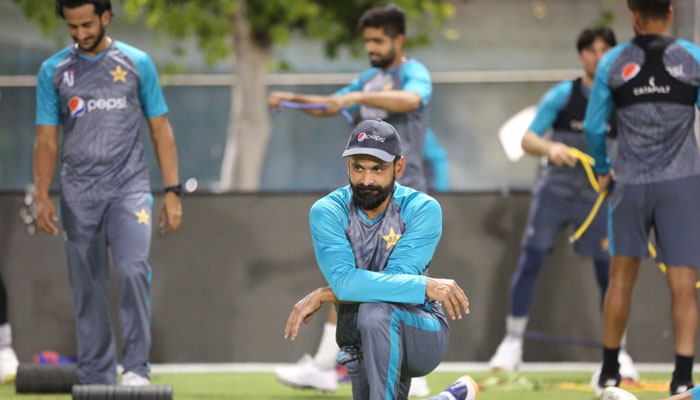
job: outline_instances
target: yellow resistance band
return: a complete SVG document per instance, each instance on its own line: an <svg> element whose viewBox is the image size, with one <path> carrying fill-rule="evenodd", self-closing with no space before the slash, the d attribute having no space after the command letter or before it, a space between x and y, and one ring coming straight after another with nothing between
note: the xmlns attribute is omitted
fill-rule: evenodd
<svg viewBox="0 0 700 400"><path fill-rule="evenodd" d="M598 212L600 207L607 196L607 190L600 193L592 209L587 217L580 227L576 230L574 234L569 237L569 242L572 243L578 240L588 228L594 219Z"/></svg>
<svg viewBox="0 0 700 400"><path fill-rule="evenodd" d="M599 193L599 195L590 213L582 224L569 239L569 242L572 243L579 239L588 228L597 214L603 201L607 196L607 191L600 192L600 188L591 166L595 164L594 159L589 155L575 148L570 147L569 150L572 155L579 159L585 170L591 185L595 191ZM648 250L652 258L656 260L657 253L651 242L647 242ZM665 275L667 271L667 266L662 262L658 262L658 267ZM696 284L696 288L700 288L700 280Z"/></svg>

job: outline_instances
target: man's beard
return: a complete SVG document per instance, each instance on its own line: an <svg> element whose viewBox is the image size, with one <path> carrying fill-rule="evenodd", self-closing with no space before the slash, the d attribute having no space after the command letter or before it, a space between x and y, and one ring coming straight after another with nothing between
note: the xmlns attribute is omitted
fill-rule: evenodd
<svg viewBox="0 0 700 400"><path fill-rule="evenodd" d="M387 67L392 64L395 60L396 56L394 49L392 48L386 58L382 58L380 55L380 59L376 61L374 61L370 59L370 63L372 67L383 69Z"/></svg>
<svg viewBox="0 0 700 400"><path fill-rule="evenodd" d="M81 47L79 41L74 37L73 39L80 49L84 52L92 52L99 46L103 39L105 35L105 30L100 21L100 29L95 41L94 42L90 47L86 49Z"/></svg>
<svg viewBox="0 0 700 400"><path fill-rule="evenodd" d="M369 211L378 208L386 199L393 192L395 179L392 179L391 183L385 187L374 185L366 186L361 184L355 185L350 182L350 185L352 189L352 199L356 206L363 210Z"/></svg>

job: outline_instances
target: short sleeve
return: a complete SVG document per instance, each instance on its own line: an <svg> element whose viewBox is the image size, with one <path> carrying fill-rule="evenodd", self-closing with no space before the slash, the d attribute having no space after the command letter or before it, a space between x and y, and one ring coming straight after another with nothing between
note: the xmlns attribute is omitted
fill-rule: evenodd
<svg viewBox="0 0 700 400"><path fill-rule="evenodd" d="M432 83L430 74L426 67L418 61L410 60L403 67L401 74L402 90L414 92L420 95L421 99L421 105L426 106L430 100L432 92Z"/></svg>
<svg viewBox="0 0 700 400"><path fill-rule="evenodd" d="M36 107L36 125L58 125L60 121L60 104L59 97L53 82L53 75L56 65L48 60L42 64L37 77L36 98L37 109Z"/></svg>
<svg viewBox="0 0 700 400"><path fill-rule="evenodd" d="M556 120L560 112L570 97L573 86L572 81L566 81L558 84L549 90L542 98L538 106L535 118L528 128L528 130L533 132L542 137L551 127Z"/></svg>

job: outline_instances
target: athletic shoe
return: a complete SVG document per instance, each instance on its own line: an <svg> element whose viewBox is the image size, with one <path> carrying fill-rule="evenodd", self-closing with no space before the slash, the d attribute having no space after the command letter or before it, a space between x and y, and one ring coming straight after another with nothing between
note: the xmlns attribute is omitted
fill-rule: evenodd
<svg viewBox="0 0 700 400"><path fill-rule="evenodd" d="M126 371L122 376L121 386L147 386L151 384L148 378L142 376L135 373L131 371Z"/></svg>
<svg viewBox="0 0 700 400"><path fill-rule="evenodd" d="M621 349L619 353L618 360L620 366L619 371L622 379L630 380L634 382L638 382L640 377L631 357L624 349Z"/></svg>
<svg viewBox="0 0 700 400"><path fill-rule="evenodd" d="M670 393L672 396L675 395L687 392L687 391L692 389L694 386L692 379L691 380L683 382L678 382L674 380L673 379L670 385Z"/></svg>
<svg viewBox="0 0 700 400"><path fill-rule="evenodd" d="M637 400L636 396L629 392L623 389L616 387L607 387L603 392L600 400Z"/></svg>
<svg viewBox="0 0 700 400"><path fill-rule="evenodd" d="M416 377L411 379L411 384L409 392L409 397L424 397L429 395L430 391L428 386L426 377Z"/></svg>
<svg viewBox="0 0 700 400"><path fill-rule="evenodd" d="M425 400L476 400L479 393L479 386L470 376L464 375L443 391L437 395Z"/></svg>
<svg viewBox="0 0 700 400"><path fill-rule="evenodd" d="M489 368L492 370L500 370L508 372L512 372L518 370L522 363L522 355L523 351L522 346L522 340L506 336L499 345L495 353L489 361Z"/></svg>
<svg viewBox="0 0 700 400"><path fill-rule="evenodd" d="M615 387L619 386L621 379L620 374L614 375L602 375L600 370L593 374L590 385L594 392L597 397L600 397L604 390L608 387Z"/></svg>
<svg viewBox="0 0 700 400"><path fill-rule="evenodd" d="M16 355L14 351L11 346L7 346L0 349L0 384L7 383L14 381L16 373L19 363Z"/></svg>
<svg viewBox="0 0 700 400"><path fill-rule="evenodd" d="M289 386L297 388L310 388L326 392L333 392L337 390L338 386L338 377L335 368L326 370L322 369L315 364L312 356L306 353L296 364L286 367L280 367L274 370L277 379L282 383Z"/></svg>

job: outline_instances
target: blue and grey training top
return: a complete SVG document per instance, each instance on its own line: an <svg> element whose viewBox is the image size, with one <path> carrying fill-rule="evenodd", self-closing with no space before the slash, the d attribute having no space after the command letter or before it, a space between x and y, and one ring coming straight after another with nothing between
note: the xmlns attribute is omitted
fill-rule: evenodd
<svg viewBox="0 0 700 400"><path fill-rule="evenodd" d="M397 184L386 212L371 221L363 211L357 208L352 200L351 189L349 185L334 191L316 202L310 210L310 224L312 240L317 262L327 282L339 300L354 302L388 302L418 304L425 303L426 278L429 264L442 233L442 219L441 208L436 200L424 193ZM358 304L338 304L338 328L336 336L339 346L360 345L360 339L356 323Z"/></svg>
<svg viewBox="0 0 700 400"><path fill-rule="evenodd" d="M62 196L68 201L89 201L106 199L130 193L150 190L148 171L144 158L142 142L139 133L144 115L151 118L166 114L168 110L160 88L156 69L151 59L145 52L114 40L104 51L94 57L86 56L73 46L67 47L44 62L38 72L36 125L63 125L63 134L61 184Z"/></svg>
<svg viewBox="0 0 700 400"><path fill-rule="evenodd" d="M583 132L583 121L591 89L583 83L582 78L571 81L565 81L558 84L549 90L540 101L535 118L527 129L542 137L551 127L553 131L551 141L559 142L582 151L588 153ZM547 164L540 172L540 177L534 193L547 190L565 197L589 200L596 200L597 194L591 186L585 171L580 162L573 168L566 165L557 166L548 160ZM608 137L614 138L616 134L614 112L607 126Z"/></svg>
<svg viewBox="0 0 700 400"><path fill-rule="evenodd" d="M589 149L596 162L595 169L597 173L607 173L611 168L605 144L605 122L613 106L617 108L618 128L618 154L614 172L615 180L625 184L640 184L671 180L700 175L700 159L694 131L695 107L700 105L698 90L700 83L700 48L685 40L655 35L638 35L634 40L620 44L609 51L599 63L584 123L585 134Z"/></svg>
<svg viewBox="0 0 700 400"><path fill-rule="evenodd" d="M425 141L425 133L428 127L428 119L427 108L432 92L432 84L429 72L425 66L416 60L409 58L400 63L397 67L384 71L378 68L372 68L365 71L351 83L337 91L334 95L342 95L353 91L376 92L395 90L411 91L417 93L421 98L421 106L416 110L406 113L394 113L383 109L360 105L349 108L350 112L359 112L360 120L374 119L379 118L391 124L398 132L402 140L402 151L407 163L404 174L399 181L403 185L422 191L427 191L427 184L423 171L423 161Z"/></svg>

